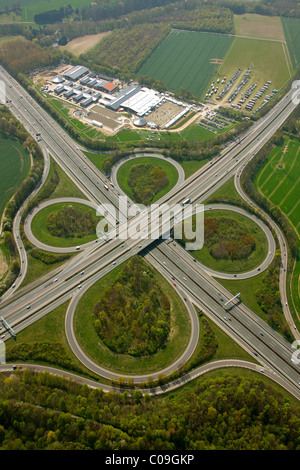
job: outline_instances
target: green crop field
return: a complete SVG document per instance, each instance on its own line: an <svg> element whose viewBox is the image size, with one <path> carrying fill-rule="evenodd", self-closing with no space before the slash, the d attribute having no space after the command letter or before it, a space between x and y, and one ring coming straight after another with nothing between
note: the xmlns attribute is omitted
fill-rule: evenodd
<svg viewBox="0 0 300 470"><path fill-rule="evenodd" d="M30 167L30 160L29 155L23 146L17 141L12 139L0 137L0 218L1 218L5 205L13 195L27 175Z"/></svg>
<svg viewBox="0 0 300 470"><path fill-rule="evenodd" d="M294 228L300 241L300 206L299 202L300 186L300 163L299 159L300 155L300 147L298 142L287 138L282 146L275 148L270 154L266 163L256 177L255 182L257 189L261 192L272 202L278 206L287 217ZM293 308L295 312L300 311L300 260L295 263L294 269L287 284L288 291L289 305Z"/></svg>
<svg viewBox="0 0 300 470"><path fill-rule="evenodd" d="M298 141L286 139L283 146L275 148L271 153L266 164L260 172L255 181L257 189L263 193L268 199L279 207L286 215L297 232L299 237L300 231L300 206L299 202L300 186L300 149Z"/></svg>
<svg viewBox="0 0 300 470"><path fill-rule="evenodd" d="M211 33L179 31L174 30L160 45L138 71L138 75L146 75L160 80L164 82L169 90L176 91L182 87L189 90L195 95L199 97L202 95L211 77L216 69L217 65L210 62L216 58L222 59L229 47L233 39L233 36Z"/></svg>
<svg viewBox="0 0 300 470"><path fill-rule="evenodd" d="M295 70L300 64L300 19L296 18L282 18L282 23L289 51L293 67Z"/></svg>
<svg viewBox="0 0 300 470"><path fill-rule="evenodd" d="M72 2L69 2L66 0L20 0L22 11L22 17L23 21L33 21L34 17L36 14L51 10L58 9L58 10L62 7L69 5L67 4L72 4L73 9L79 8L80 10L84 6L90 3L88 0L72 0ZM0 9L5 9L5 6L10 4L11 2L4 0L0 0Z"/></svg>

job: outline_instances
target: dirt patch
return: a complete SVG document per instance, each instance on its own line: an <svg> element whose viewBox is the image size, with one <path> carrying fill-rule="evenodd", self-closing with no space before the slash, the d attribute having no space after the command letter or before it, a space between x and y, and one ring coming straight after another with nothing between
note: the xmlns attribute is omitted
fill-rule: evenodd
<svg viewBox="0 0 300 470"><path fill-rule="evenodd" d="M277 40L281 41L285 41L285 37L280 17L271 17L254 14L247 14L243 15L234 15L234 22L237 35L261 39Z"/></svg>
<svg viewBox="0 0 300 470"><path fill-rule="evenodd" d="M71 52L76 55L82 54L83 53L95 46L100 40L111 33L111 31L106 31L108 32L103 32L101 33L83 36L72 40L65 46L61 46L62 49L65 49Z"/></svg>
<svg viewBox="0 0 300 470"><path fill-rule="evenodd" d="M157 126L162 127L165 125L181 112L183 108L175 103L169 102L171 101L166 101L161 104L161 105L157 107L157 109L150 113L146 118L147 122L152 123L150 122L154 122Z"/></svg>

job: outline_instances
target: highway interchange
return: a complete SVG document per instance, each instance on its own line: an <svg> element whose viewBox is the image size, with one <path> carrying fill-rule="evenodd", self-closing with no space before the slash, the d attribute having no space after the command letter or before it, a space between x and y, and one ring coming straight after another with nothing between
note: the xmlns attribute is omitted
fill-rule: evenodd
<svg viewBox="0 0 300 470"><path fill-rule="evenodd" d="M259 370L265 374L269 374L295 396L300 399L300 367L291 361L293 350L290 344L285 340L242 303L237 303L226 312L223 305L232 295L212 278L200 263L194 261L191 255L177 244L165 239L156 244L150 239L136 240L131 239L123 240L113 239L107 242L100 241L80 251L78 255L61 268L59 274L48 279L22 295L12 289L2 297L0 315L6 319L17 333L70 298L66 321L66 333L73 351L85 366L101 376L111 379L119 375L105 370L85 356L78 345L73 330L73 315L80 298L93 283L135 254L142 253L166 278L171 284L175 283L179 294L186 299L191 318L192 330L190 342L180 362L186 361L192 353L197 343L199 331L193 304L207 315L261 364ZM41 133L41 147L45 156L46 167L43 179L46 178L50 154L93 204L109 203L118 208L119 188L110 187L108 192L104 187L104 177L94 165L88 161L78 146L4 69L0 68L0 78L5 81L9 108L33 137ZM292 93L288 93L266 116L256 123L236 142L231 143L215 158L162 198L160 203L179 204L187 197L193 202L202 202L234 175L238 190L244 199L246 198L239 186L239 175L246 164L280 127L296 106L292 101ZM296 339L300 338L298 331L293 328L293 321L285 298L287 252L283 234L272 220L280 244L283 264L280 275L280 283L285 315ZM15 219L14 232L19 250L22 268L17 288L26 274L26 255L17 227L20 219ZM137 384L145 381L145 376L128 376ZM149 223L146 216L140 229L146 229ZM152 378L158 378L159 370ZM125 210L123 216L128 218Z"/></svg>

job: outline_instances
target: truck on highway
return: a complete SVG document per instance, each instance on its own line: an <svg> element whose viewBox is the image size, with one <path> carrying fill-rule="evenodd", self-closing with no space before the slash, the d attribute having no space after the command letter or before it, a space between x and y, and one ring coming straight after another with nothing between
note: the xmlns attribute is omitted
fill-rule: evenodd
<svg viewBox="0 0 300 470"><path fill-rule="evenodd" d="M182 203L182 205L185 205L190 203L190 198L185 199Z"/></svg>

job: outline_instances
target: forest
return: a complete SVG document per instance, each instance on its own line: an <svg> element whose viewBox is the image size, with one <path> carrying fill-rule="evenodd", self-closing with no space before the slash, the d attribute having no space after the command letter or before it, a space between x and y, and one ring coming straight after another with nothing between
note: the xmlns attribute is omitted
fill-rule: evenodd
<svg viewBox="0 0 300 470"><path fill-rule="evenodd" d="M150 164L138 164L133 166L132 166L127 183L131 189L133 193L135 201L139 203L143 204L147 206L152 202L154 196L168 184L169 180L166 171L159 167L156 167Z"/></svg>
<svg viewBox="0 0 300 470"><path fill-rule="evenodd" d="M94 325L99 336L107 347L118 353L125 353L135 356L152 354L165 344L170 330L170 302L168 296L164 294L156 279L152 269L138 256L134 256L127 263L112 285L104 291L94 308L95 318Z"/></svg>
<svg viewBox="0 0 300 470"><path fill-rule="evenodd" d="M216 218L212 217L204 217L204 246L208 247L211 255L216 259L229 259L234 260L247 258L255 248L255 238L247 226L241 222L227 217L220 217ZM184 246L188 240L186 240L183 234L183 237L179 242ZM196 219L194 217L192 224L192 228L195 230Z"/></svg>
<svg viewBox="0 0 300 470"><path fill-rule="evenodd" d="M137 390L131 394L112 392L105 393L100 389L92 389L47 373L39 374L25 370L6 375L0 374L0 450L181 450L300 450L300 407L293 404L275 388L259 379L227 375L217 378L206 378L167 396L152 397Z"/></svg>
<svg viewBox="0 0 300 470"><path fill-rule="evenodd" d="M52 236L66 238L80 238L97 233L96 232L96 227L99 220L91 209L86 212L81 211L81 210L70 205L63 207L62 210L53 212L47 217L46 226Z"/></svg>

